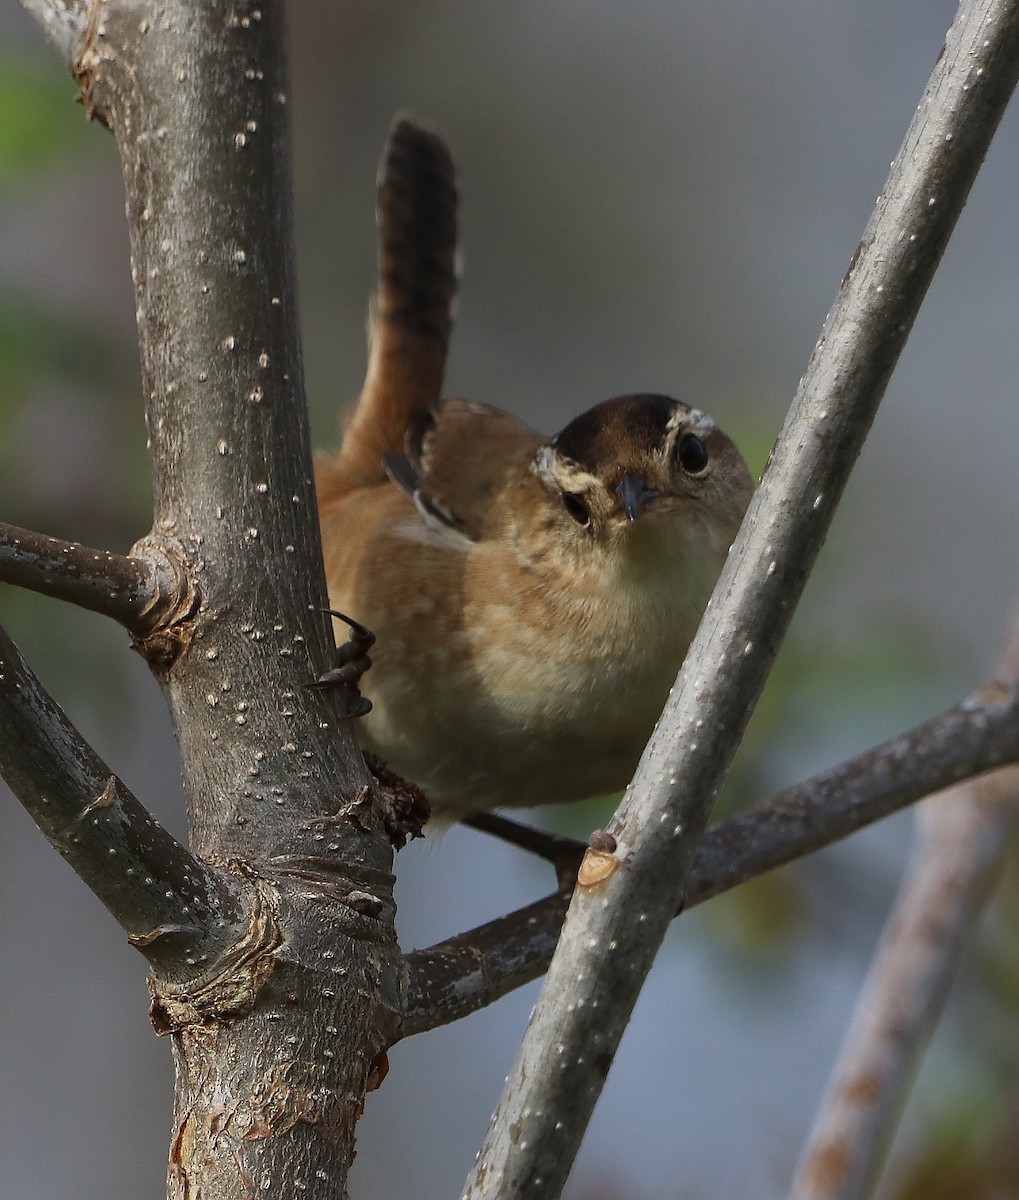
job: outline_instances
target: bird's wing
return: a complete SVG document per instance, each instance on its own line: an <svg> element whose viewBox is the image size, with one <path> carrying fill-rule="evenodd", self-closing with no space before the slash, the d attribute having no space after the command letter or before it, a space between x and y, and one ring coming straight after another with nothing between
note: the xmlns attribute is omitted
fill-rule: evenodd
<svg viewBox="0 0 1019 1200"><path fill-rule="evenodd" d="M483 539L498 522L497 502L504 489L516 479L546 439L521 420L496 408L463 400L447 398L409 428L403 454L387 454L383 462L390 479L414 501L427 524L438 524L475 542Z"/></svg>

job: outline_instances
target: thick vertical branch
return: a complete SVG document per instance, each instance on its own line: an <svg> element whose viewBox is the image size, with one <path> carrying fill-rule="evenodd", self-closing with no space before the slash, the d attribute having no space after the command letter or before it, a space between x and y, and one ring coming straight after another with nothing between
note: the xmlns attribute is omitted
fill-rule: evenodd
<svg viewBox="0 0 1019 1200"><path fill-rule="evenodd" d="M330 663L332 643L319 545L298 333L291 241L288 98L282 2L222 4L179 2L153 9L146 3L106 3L79 60L84 89L95 114L112 126L123 159L155 498L153 540L172 559L178 559L202 596L201 610L158 650L181 750L195 845L218 853L265 854L292 836L293 816L279 814L266 780L286 779L287 804L317 816L321 783L337 771L364 784L363 770L329 700L304 690Z"/></svg>
<svg viewBox="0 0 1019 1200"><path fill-rule="evenodd" d="M181 982L157 972L152 982L156 1028L173 1036L179 1079L168 1183L170 1196L242 1200L258 1195L332 1199L343 1193L364 1092L377 1082L395 1023L401 972L393 925L392 848L334 692L307 687L331 665L334 649L323 574L298 336L291 240L288 86L283 0L165 0L92 0L72 64L89 112L113 130L124 172L155 503L153 531L133 549L130 561L165 563L182 599L140 641L164 687L179 741L194 851L233 877L248 899L244 935L202 975ZM37 4L31 10L57 16L67 3Z"/></svg>
<svg viewBox="0 0 1019 1200"><path fill-rule="evenodd" d="M655 735L610 829L617 839L619 868L597 887L577 889L544 988L464 1193L469 1198L558 1197L647 971L684 891L686 872L724 774L761 688L902 346L1019 73L1019 0L964 1L801 384L770 464Z"/></svg>

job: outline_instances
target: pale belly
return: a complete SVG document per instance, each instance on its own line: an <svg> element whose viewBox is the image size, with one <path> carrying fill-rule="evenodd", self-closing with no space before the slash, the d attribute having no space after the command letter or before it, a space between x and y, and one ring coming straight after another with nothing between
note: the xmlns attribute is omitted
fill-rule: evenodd
<svg viewBox="0 0 1019 1200"><path fill-rule="evenodd" d="M545 624L506 616L497 634L481 625L472 639L453 632L443 646L430 648L416 668L408 672L406 659L372 653L376 664L362 682L362 689L374 705L372 713L357 725L359 740L384 758L395 771L423 787L437 813L449 818L493 807L558 803L612 793L626 786L668 696L693 631L685 612L660 625L607 620L598 634L578 628L551 638Z"/></svg>

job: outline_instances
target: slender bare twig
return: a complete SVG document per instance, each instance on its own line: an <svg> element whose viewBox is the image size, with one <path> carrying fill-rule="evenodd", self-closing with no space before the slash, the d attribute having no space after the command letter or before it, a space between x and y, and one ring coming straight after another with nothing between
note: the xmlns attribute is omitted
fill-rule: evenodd
<svg viewBox="0 0 1019 1200"><path fill-rule="evenodd" d="M693 907L743 882L828 845L934 792L967 778L1019 760L1019 685L992 684L971 698L927 722L840 765L778 793L758 807L729 818L706 832L695 853L689 874L685 908ZM569 900L558 892L516 912L407 957L409 984L401 1036L411 1036L477 1011L547 971ZM554 839L561 851L567 839Z"/></svg>
<svg viewBox="0 0 1019 1200"><path fill-rule="evenodd" d="M405 1038L448 1024L490 1005L508 993L542 976L551 961L571 896L558 891L516 911L423 950L414 951L405 956L408 978L400 1037Z"/></svg>
<svg viewBox="0 0 1019 1200"><path fill-rule="evenodd" d="M1019 770L1013 767L962 783L930 801L918 811L916 845L898 897L886 925L844 1043L789 1192L793 1200L864 1200L872 1194L898 1121L905 1096L948 993L962 949L996 882L1007 842L1019 812ZM1002 675L1019 680L1019 623L1017 619L1002 664Z"/></svg>
<svg viewBox="0 0 1019 1200"><path fill-rule="evenodd" d="M687 870L724 774L768 671L879 401L1019 74L1019 0L964 1L797 393L774 454L666 709L610 831L618 841L620 868L593 887L577 889L544 988L464 1193L467 1199L559 1196L641 986L685 888Z"/></svg>
<svg viewBox="0 0 1019 1200"><path fill-rule="evenodd" d="M153 609L161 590L157 562L148 558L123 556L51 537L0 522L0 581L26 588L108 616L130 629L138 628Z"/></svg>
<svg viewBox="0 0 1019 1200"><path fill-rule="evenodd" d="M847 762L782 791L764 805L726 820L707 832L697 850L688 883L687 906L701 902L757 875L817 850L920 799L972 777L1019 761L1019 685L991 684L957 706Z"/></svg>
<svg viewBox="0 0 1019 1200"><path fill-rule="evenodd" d="M554 865L558 876L561 890L568 892L572 891L580 864L587 848L586 843L574 838L556 835L546 830L502 816L494 812L480 812L461 818L461 824L496 838L504 843L540 857Z"/></svg>
<svg viewBox="0 0 1019 1200"><path fill-rule="evenodd" d="M1006 839L1019 799L1019 771L1008 769L959 786L927 803L917 814L918 836L906 877L885 930L790 1191L793 1200L861 1200L872 1195L908 1089L952 983L960 952L996 881Z"/></svg>
<svg viewBox="0 0 1019 1200"><path fill-rule="evenodd" d="M227 920L236 906L230 891L217 873L205 865L155 822L135 797L91 749L39 682L4 631L0 628L0 773L45 835L113 915L133 943L167 980L176 981L196 976L196 965L215 957L237 939Z"/></svg>

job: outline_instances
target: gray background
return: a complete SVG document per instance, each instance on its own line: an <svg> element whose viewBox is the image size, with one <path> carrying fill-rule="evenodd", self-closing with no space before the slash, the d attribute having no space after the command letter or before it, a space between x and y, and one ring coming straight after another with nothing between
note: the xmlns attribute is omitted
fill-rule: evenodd
<svg viewBox="0 0 1019 1200"><path fill-rule="evenodd" d="M296 0L290 5L296 142L296 221L308 381L317 444L333 444L338 406L356 394L364 362L363 325L374 273L373 177L391 115L404 108L440 124L460 165L465 273L447 390L516 410L549 432L595 401L634 389L672 392L709 410L761 464L952 19L953 5L929 0L742 2L715 5L378 0L364 4ZM983 681L1015 589L1017 301L1016 175L1019 131L1013 111L1006 118L896 374L794 628L801 664L830 655L853 661L851 687L833 670L787 717L752 772L755 796L912 724ZM900 818L819 859L801 877L795 938L747 955L699 912L674 929L633 1018L566 1196L766 1199L782 1195L908 843L909 818ZM162 1193L171 1088L170 1048L150 1035L141 961L8 796L0 811L0 1200L106 1200ZM133 374L133 313L121 190L111 138L81 122L79 151L14 187L0 182L0 289L94 321L122 353L122 397L83 405L73 388L36 383L12 428L23 473L0 477L0 515L124 549L145 529L144 436ZM457 1196L537 992L529 988L468 1021L394 1048L390 1078L367 1102L351 1190L357 1200ZM3 596L3 615L25 650L101 752L160 817L181 833L178 769L158 690L114 629L48 601ZM551 884L542 868L464 832L399 856L399 926L404 947L421 946L534 898ZM61 69L13 0L0 0L0 48L58 78ZM965 1076L950 1017L902 1140L906 1157L929 1095ZM915 646L923 666L889 682L888 647Z"/></svg>

